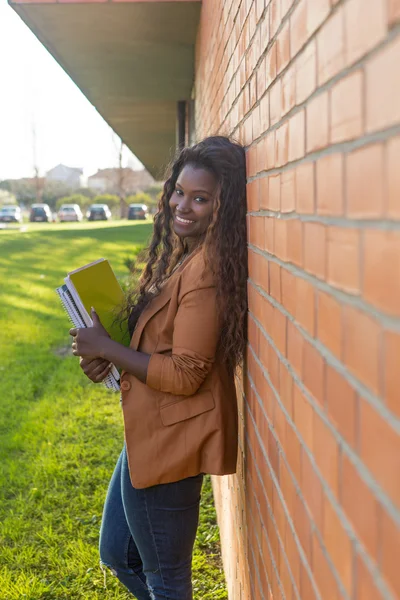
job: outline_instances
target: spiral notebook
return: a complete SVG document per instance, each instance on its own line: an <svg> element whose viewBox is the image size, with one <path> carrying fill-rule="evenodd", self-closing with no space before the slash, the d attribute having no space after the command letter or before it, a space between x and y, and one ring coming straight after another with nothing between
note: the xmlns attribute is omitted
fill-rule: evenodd
<svg viewBox="0 0 400 600"><path fill-rule="evenodd" d="M104 327L113 339L128 346L130 341L127 327L121 327L116 318L116 312L123 302L124 298L123 291L108 261L104 259L99 260L84 266L69 273L64 280L65 284L55 289L74 327L91 327L93 323L90 314L90 308L94 307ZM117 368L113 365L109 373L103 382L106 387L117 392L120 388L119 384L120 376Z"/></svg>

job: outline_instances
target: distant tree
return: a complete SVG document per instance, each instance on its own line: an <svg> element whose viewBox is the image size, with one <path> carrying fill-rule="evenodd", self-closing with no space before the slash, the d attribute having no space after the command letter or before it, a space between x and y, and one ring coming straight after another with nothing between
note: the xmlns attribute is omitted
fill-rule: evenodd
<svg viewBox="0 0 400 600"><path fill-rule="evenodd" d="M155 212L158 205L158 197L145 192L137 192L136 194L129 196L126 200L128 205L133 203L140 204L146 204L148 207L150 212L153 213Z"/></svg>
<svg viewBox="0 0 400 600"><path fill-rule="evenodd" d="M96 204L107 204L112 212L117 215L121 200L119 196L110 194L102 194L94 197L91 203Z"/></svg>
<svg viewBox="0 0 400 600"><path fill-rule="evenodd" d="M149 207L152 204L153 200L151 195L147 193L143 192L136 192L138 193L128 196L126 199L127 204L145 204Z"/></svg>
<svg viewBox="0 0 400 600"><path fill-rule="evenodd" d="M81 194L70 194L72 195L62 197L57 200L55 206L58 211L60 209L61 205L66 204L78 204L82 210L86 209L92 202L91 198L89 198Z"/></svg>
<svg viewBox="0 0 400 600"><path fill-rule="evenodd" d="M14 205L18 202L16 202L16 198L12 193L5 189L0 188L0 205Z"/></svg>

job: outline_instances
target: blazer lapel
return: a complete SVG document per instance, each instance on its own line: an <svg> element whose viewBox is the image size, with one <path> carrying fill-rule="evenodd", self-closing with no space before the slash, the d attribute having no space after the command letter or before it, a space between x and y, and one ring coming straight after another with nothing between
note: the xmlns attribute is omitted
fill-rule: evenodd
<svg viewBox="0 0 400 600"><path fill-rule="evenodd" d="M170 299L173 291L173 280L169 279L164 285L159 295L155 297L145 309L139 318L131 339L130 347L136 350L139 346L140 341L143 330L148 321L160 310L161 310Z"/></svg>

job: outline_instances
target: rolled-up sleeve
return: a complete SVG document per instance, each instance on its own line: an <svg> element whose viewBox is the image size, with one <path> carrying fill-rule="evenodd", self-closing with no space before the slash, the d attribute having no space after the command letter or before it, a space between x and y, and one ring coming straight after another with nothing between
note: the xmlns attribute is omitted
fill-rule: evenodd
<svg viewBox="0 0 400 600"><path fill-rule="evenodd" d="M151 388L176 395L193 395L198 390L210 371L214 362L219 336L216 299L216 290L214 286L190 290L181 298L174 322L172 356L155 353L151 356L148 367L146 383Z"/></svg>

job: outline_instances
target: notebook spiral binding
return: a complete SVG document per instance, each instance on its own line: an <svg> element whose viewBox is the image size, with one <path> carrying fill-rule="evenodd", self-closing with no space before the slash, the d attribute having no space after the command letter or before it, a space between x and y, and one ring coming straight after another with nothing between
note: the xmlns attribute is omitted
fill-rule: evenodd
<svg viewBox="0 0 400 600"><path fill-rule="evenodd" d="M56 291L59 297L63 307L70 321L74 327L81 328L85 328L86 325L66 285L56 288ZM116 370L114 367L113 371L108 374L102 383L109 389L116 391L120 390L119 382L115 375Z"/></svg>

